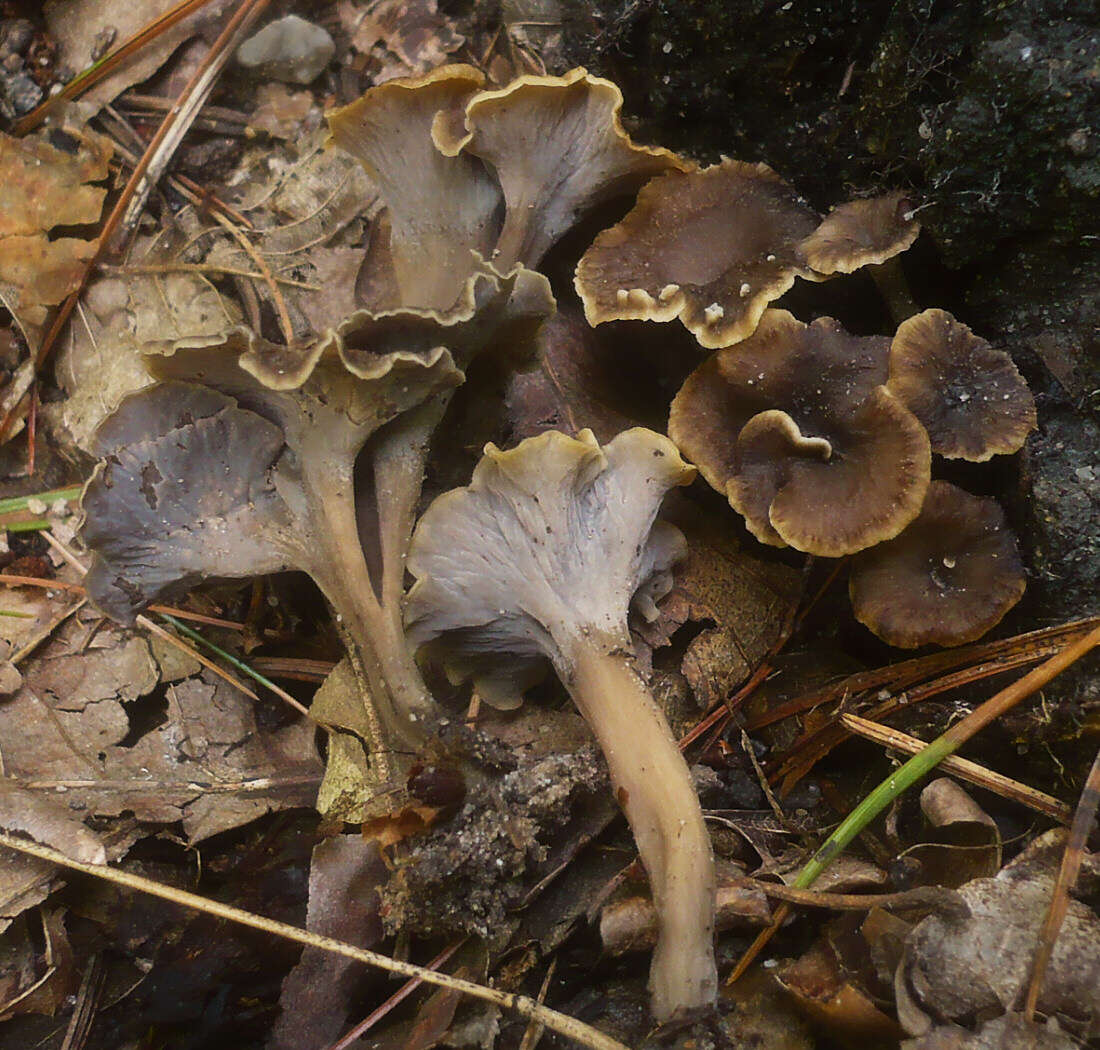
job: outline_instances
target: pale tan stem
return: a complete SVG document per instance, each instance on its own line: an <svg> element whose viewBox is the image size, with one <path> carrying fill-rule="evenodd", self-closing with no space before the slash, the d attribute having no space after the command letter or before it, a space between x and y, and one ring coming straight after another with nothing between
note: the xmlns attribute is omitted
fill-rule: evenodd
<svg viewBox="0 0 1100 1050"><path fill-rule="evenodd" d="M376 600L360 542L355 505L353 476L350 468L331 470L324 476L324 492L308 492L307 499L319 510L313 526L319 549L311 553L311 571L337 615L343 634L354 646L353 661L357 675L365 678L369 693L368 716L381 722L379 738L415 747L423 742L432 707L422 686L386 672L392 659L387 619Z"/></svg>
<svg viewBox="0 0 1100 1050"><path fill-rule="evenodd" d="M658 919L658 939L650 974L652 1011L659 1022L678 1014L714 1003L717 984L713 939L716 886L712 848L690 773L666 719L633 664L629 651L613 640L585 638L570 646L562 655L561 672L577 706L596 735L608 763L616 795L632 829L644 865L648 873Z"/></svg>

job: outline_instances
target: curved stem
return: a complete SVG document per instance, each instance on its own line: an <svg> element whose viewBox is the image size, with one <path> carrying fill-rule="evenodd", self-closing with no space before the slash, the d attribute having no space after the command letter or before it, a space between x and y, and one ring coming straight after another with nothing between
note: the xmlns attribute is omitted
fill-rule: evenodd
<svg viewBox="0 0 1100 1050"><path fill-rule="evenodd" d="M313 506L313 532L319 547L312 553L313 575L335 611L346 637L353 641L353 663L357 676L365 680L369 694L367 712L372 721L378 720L378 739L415 747L423 742L428 710L421 710L421 697L398 695L387 669L392 643L385 628L386 619L376 601L359 538L351 463L343 470L331 462L323 476L324 492L316 491L310 482L305 482L308 502ZM303 470L303 478L317 477L317 473Z"/></svg>
<svg viewBox="0 0 1100 1050"><path fill-rule="evenodd" d="M681 1011L712 1005L715 999L717 980L712 941L715 903L715 878L712 848L689 770L666 720L635 667L628 651L612 639L579 639L563 653L564 677L576 704L597 737L609 766L615 793L630 824L651 884L658 921L658 941L651 966L650 987L654 1017L663 1022Z"/></svg>

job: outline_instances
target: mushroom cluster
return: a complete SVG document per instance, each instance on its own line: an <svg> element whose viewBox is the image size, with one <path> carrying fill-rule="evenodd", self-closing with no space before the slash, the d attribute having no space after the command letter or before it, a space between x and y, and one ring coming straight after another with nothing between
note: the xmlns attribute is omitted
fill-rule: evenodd
<svg viewBox="0 0 1100 1050"><path fill-rule="evenodd" d="M768 309L750 337L719 350L691 374L672 403L668 432L684 453L744 517L749 531L762 542L826 557L857 555L851 591L858 618L880 637L897 646L962 644L979 636L1000 620L1023 593L1024 575L1002 516L978 509L981 502L954 497L954 528L939 532L932 524L944 515L944 489L930 490L932 453L981 463L996 454L1017 452L1035 424L1034 400L1008 355L993 348L943 310L927 310L902 322L893 338L852 336L829 317L804 325L784 310ZM912 545L932 545L929 577L899 605L894 600ZM941 586L945 564L984 560L985 538L995 533L1004 548L999 574L977 569L952 572L953 584ZM938 596L917 615L918 594ZM903 608L915 618L902 624Z"/></svg>
<svg viewBox="0 0 1100 1050"><path fill-rule="evenodd" d="M331 142L361 162L385 204L364 239L351 310L318 328L303 317L283 317L286 341L276 342L243 325L154 347L147 364L160 383L127 398L97 433L101 462L85 490L83 538L93 554L88 594L107 614L126 622L159 597L209 577L240 578L287 568L309 573L332 607L363 702L373 774L386 808L441 716L416 659L438 657L452 678L476 678L481 697L513 707L546 664L553 668L597 736L650 878L661 932L651 974L652 1008L660 1021L715 1000L712 849L688 772L662 713L632 662L628 609L653 617L684 540L655 518L665 492L695 476L676 444L764 542L833 557L857 553L851 596L860 619L894 644L955 643L996 622L1022 591L1022 570L995 508L930 481L932 454L981 460L1018 449L1034 423L1034 406L1012 362L942 311L928 311L903 323L894 338L854 337L828 317L806 324L770 305L795 283L887 264L918 236L914 209L901 193L842 205L823 219L771 168L728 160L705 169L666 150L635 145L622 127L620 90L580 69L493 87L471 66L449 65L415 78L390 80L330 116ZM576 268L575 285L592 326L614 319L680 320L713 355L689 377L671 407L670 440L646 430L627 430L601 448L590 433L540 435L507 452L488 446L469 486L441 496L415 523L432 438L474 358L504 349L500 362L523 360L557 303L538 264L575 224L601 203L635 194L633 211L597 237ZM979 623L943 610L995 579L995 597L980 601ZM921 601L946 625L932 631L913 628Z"/></svg>
<svg viewBox="0 0 1100 1050"><path fill-rule="evenodd" d="M713 1001L716 985L711 937L714 894L710 844L686 767L660 711L627 659L629 603L652 614L683 543L676 531L653 522L664 490L695 475L666 438L639 430L599 450L587 433L489 457L466 498L447 500L424 517L412 556L409 549L431 439L473 358L499 349L501 362L521 360L555 305L548 281L535 269L548 249L597 204L635 191L655 175L694 167L666 150L635 145L621 126L619 89L578 69L560 77L523 77L500 89L488 89L479 70L457 65L380 85L329 117L332 143L360 160L386 205L370 228L356 282L354 312L279 343L239 324L218 335L157 345L146 363L160 383L127 398L97 433L100 464L85 490L83 538L93 555L88 592L103 611L124 622L161 596L209 577L241 578L282 569L301 569L313 578L333 609L363 701L373 780L386 813L418 752L442 717L413 655L421 641L446 638L456 674L475 666L488 697L517 702L537 657L556 666L602 743L652 880L664 935L654 966L654 1011L660 1018ZM477 514L474 493L483 485L527 517L450 540L443 559L432 543L448 533L450 512ZM407 566L422 578L409 599L410 630L402 610ZM541 566L542 605L525 604L518 583L536 587ZM474 621L450 629L456 601ZM506 567L516 574L502 592L489 594ZM515 649L511 662L486 660L500 647ZM564 582L570 571L575 595L549 593ZM464 576L480 557L478 589ZM545 490L543 474L557 478L560 491Z"/></svg>
<svg viewBox="0 0 1100 1050"><path fill-rule="evenodd" d="M588 209L611 196L633 191L656 173L686 165L666 150L635 146L620 125L621 94L614 85L577 69L564 77L523 77L501 90L487 90L479 70L457 64L381 85L330 117L331 141L357 158L375 181L386 206L370 233L356 287L359 309L285 345L238 325L218 339L167 343L147 364L157 378L185 386L149 389L132 396L104 427L98 444L106 462L88 486L85 538L95 556L89 593L106 612L126 620L170 588L209 576L246 577L276 564L305 570L319 583L344 630L362 690L394 746L423 739L434 706L408 653L401 624L404 560L432 433L474 355L502 346L517 357L555 306L547 281L533 269L547 249ZM240 456L231 442L214 461L198 454L215 420L221 429L269 425L265 447L282 435L270 456ZM280 556L228 557L241 529L281 533ZM173 412L167 390L176 390L183 404L209 390L232 401L204 404L204 416ZM271 496L253 507L247 494L258 488ZM238 475L239 490L225 487L225 475Z"/></svg>

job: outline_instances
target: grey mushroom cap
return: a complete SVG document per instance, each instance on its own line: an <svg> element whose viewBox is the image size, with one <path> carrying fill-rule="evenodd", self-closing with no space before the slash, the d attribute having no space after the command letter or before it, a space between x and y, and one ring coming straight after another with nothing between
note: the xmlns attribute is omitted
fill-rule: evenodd
<svg viewBox="0 0 1100 1050"><path fill-rule="evenodd" d="M419 522L410 549L408 568L417 581L407 597L405 615L410 643L416 648L446 634L449 651L468 659L496 653L527 659L545 655L560 669L562 648L584 631L624 637L631 600L641 590L643 612L653 609L652 579L666 577L671 564L683 554L682 537L669 526L653 529L663 495L673 486L690 482L696 474L666 437L638 427L622 433L602 448L588 429L571 438L555 430L530 438L508 452L489 444L469 486L438 497Z"/></svg>

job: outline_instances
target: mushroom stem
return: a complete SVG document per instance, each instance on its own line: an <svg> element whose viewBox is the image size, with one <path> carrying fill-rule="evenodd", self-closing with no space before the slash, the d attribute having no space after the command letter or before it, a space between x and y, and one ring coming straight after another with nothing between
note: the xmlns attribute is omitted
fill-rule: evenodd
<svg viewBox="0 0 1100 1050"><path fill-rule="evenodd" d="M876 265L871 265L866 268L872 278L885 302L895 325L899 325L920 311L898 258L894 257Z"/></svg>
<svg viewBox="0 0 1100 1050"><path fill-rule="evenodd" d="M308 491L309 502L319 510L314 525L319 548L313 553L313 574L354 646L356 672L366 679L368 712L379 717L383 730L396 735L389 738L415 746L422 744L433 708L419 676L410 683L404 663L410 663L403 635L396 653L390 625L392 617L377 603L359 537L351 467L333 471L331 462L326 474L303 469L303 478L323 477L323 491Z"/></svg>
<svg viewBox="0 0 1100 1050"><path fill-rule="evenodd" d="M635 667L626 641L590 636L571 645L562 658L569 665L562 675L577 706L595 734L606 757L617 798L629 822L650 881L659 925L658 940L649 975L653 1014L662 1023L678 1013L714 1004L717 982L712 940L716 889L712 847L688 767L666 719Z"/></svg>

